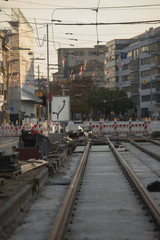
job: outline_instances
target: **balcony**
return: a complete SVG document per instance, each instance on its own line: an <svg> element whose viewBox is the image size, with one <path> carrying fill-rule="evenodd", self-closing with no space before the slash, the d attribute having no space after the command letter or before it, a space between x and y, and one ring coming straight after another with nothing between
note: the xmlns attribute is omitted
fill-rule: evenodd
<svg viewBox="0 0 160 240"><path fill-rule="evenodd" d="M122 73L122 77L128 75L130 75L130 69L124 69Z"/></svg>
<svg viewBox="0 0 160 240"><path fill-rule="evenodd" d="M123 81L122 84L122 88L131 86L131 82L129 81Z"/></svg>

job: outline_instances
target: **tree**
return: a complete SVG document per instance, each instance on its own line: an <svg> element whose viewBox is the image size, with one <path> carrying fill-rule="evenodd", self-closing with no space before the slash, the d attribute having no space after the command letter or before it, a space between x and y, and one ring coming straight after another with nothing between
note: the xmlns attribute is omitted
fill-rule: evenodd
<svg viewBox="0 0 160 240"><path fill-rule="evenodd" d="M113 112L117 115L121 114L119 113L124 114L129 109L133 107L133 104L131 99L127 97L127 95L124 90L110 90L102 87L102 88L97 89L88 95L87 101L90 107L92 107L93 112L95 116L98 115L102 115L106 118Z"/></svg>
<svg viewBox="0 0 160 240"><path fill-rule="evenodd" d="M89 92L90 93L92 89L95 89L95 85L94 87L91 77L85 77L79 78L77 76L76 80L65 80L54 82L50 87L50 91L51 91L53 96L62 95L63 95L63 92L65 92L65 95L70 96L70 109L71 119L75 113L81 113L84 118L88 117L88 116L90 112L90 107L87 102L87 97Z"/></svg>
<svg viewBox="0 0 160 240"><path fill-rule="evenodd" d="M53 96L62 95L62 93L61 82L57 81L58 82L54 82L50 83L50 92L51 92Z"/></svg>

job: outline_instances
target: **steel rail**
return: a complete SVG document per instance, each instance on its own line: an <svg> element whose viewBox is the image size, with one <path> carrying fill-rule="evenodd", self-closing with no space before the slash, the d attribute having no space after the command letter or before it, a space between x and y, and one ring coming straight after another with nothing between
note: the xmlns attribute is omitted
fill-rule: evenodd
<svg viewBox="0 0 160 240"><path fill-rule="evenodd" d="M160 146L160 142L156 140L150 140L150 142L156 145Z"/></svg>
<svg viewBox="0 0 160 240"><path fill-rule="evenodd" d="M68 220L70 216L71 210L74 202L75 196L76 193L81 179L82 174L83 174L86 162L88 157L89 149L91 144L90 140L89 140L86 147L80 162L79 165L66 193L62 204L59 210L57 215L50 232L49 233L47 240L62 240L64 236Z"/></svg>
<svg viewBox="0 0 160 240"><path fill-rule="evenodd" d="M136 147L149 155L155 159L159 161L160 161L160 154L155 153L149 150L144 147L142 147L142 146L138 144L134 141L130 139L128 139L129 142Z"/></svg>
<svg viewBox="0 0 160 240"><path fill-rule="evenodd" d="M126 162L117 150L113 144L110 140L111 139L107 138L107 141L113 152L113 153L117 160L119 164L125 172L130 179L132 183L136 189L136 190L139 194L144 203L151 214L153 218L158 226L159 228L160 226L160 208L156 203L147 190L143 185L132 171Z"/></svg>

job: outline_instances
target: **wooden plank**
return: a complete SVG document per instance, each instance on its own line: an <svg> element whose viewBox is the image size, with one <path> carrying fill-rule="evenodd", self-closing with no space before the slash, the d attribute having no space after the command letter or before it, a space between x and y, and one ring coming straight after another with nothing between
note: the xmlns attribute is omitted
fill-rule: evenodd
<svg viewBox="0 0 160 240"><path fill-rule="evenodd" d="M27 164L21 165L21 172L23 173L34 169L47 164L49 163L43 160L38 161L36 160L31 159L33 160L30 159Z"/></svg>

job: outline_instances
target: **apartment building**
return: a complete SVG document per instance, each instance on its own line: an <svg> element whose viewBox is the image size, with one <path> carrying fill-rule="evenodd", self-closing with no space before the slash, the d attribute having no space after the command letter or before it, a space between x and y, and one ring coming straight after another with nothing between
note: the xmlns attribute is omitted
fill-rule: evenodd
<svg viewBox="0 0 160 240"><path fill-rule="evenodd" d="M76 80L76 78L79 78L83 76L92 78L94 83L98 87L100 87L104 85L104 58L106 47L105 45L98 45L93 48L62 48L58 49L58 76L56 76L57 81L58 80Z"/></svg>
<svg viewBox="0 0 160 240"><path fill-rule="evenodd" d="M6 39L6 35L2 32L4 31L0 31L0 125L7 122L7 87L7 55L10 50L10 46L8 45Z"/></svg>
<svg viewBox="0 0 160 240"><path fill-rule="evenodd" d="M35 104L41 101L35 96L34 75L34 65L33 54L34 40L33 29L19 9L12 9L12 20L9 22L11 26L11 30L6 32L7 36L9 40L9 44L12 46L12 50L8 56L7 62L8 62L7 70L8 74L8 102L9 118L13 123L20 122L25 118L35 118Z"/></svg>
<svg viewBox="0 0 160 240"><path fill-rule="evenodd" d="M127 93L129 97L131 97L136 106L137 116L150 116L159 115L160 111L160 68L159 70L160 62L160 27L154 29L152 28L147 31L146 32L131 39L124 39L114 40L106 43L107 51L105 55L105 68L104 66L105 71L104 74L105 86L110 89L124 89Z"/></svg>

